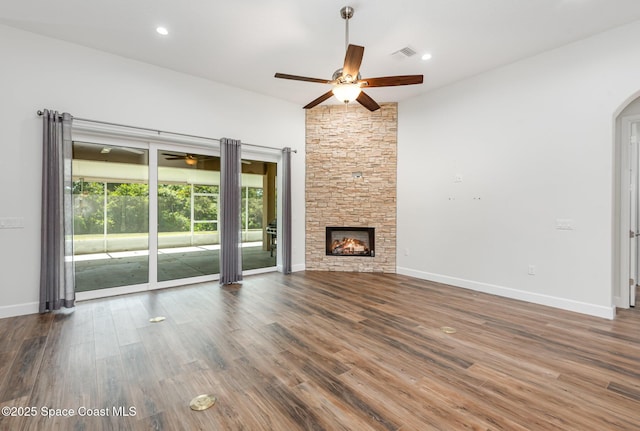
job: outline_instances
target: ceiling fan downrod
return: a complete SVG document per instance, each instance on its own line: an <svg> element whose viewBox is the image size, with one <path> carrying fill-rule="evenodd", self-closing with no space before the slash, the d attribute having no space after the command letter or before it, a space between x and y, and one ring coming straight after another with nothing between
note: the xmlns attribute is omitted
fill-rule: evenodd
<svg viewBox="0 0 640 431"><path fill-rule="evenodd" d="M349 42L349 19L353 17L354 12L353 8L349 6L345 6L340 10L340 14L343 19L345 19L345 52L348 48Z"/></svg>

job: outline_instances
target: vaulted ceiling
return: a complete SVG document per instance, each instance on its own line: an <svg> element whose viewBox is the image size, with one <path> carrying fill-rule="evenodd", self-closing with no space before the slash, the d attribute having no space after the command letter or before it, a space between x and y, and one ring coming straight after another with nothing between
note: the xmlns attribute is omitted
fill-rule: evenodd
<svg viewBox="0 0 640 431"><path fill-rule="evenodd" d="M424 85L371 89L367 92L379 102L399 101L474 75L640 19L640 0L264 0L219 1L215 0L18 0L5 3L0 10L0 24L7 25L252 91L281 98L302 105L330 89L322 84L274 79L275 72L330 79L334 71L342 66L345 49L345 23L339 12L344 5L351 5L356 11L350 22L350 43L366 46L361 71L363 77L414 74L425 74ZM392 54L406 47L412 48L417 54L411 57ZM155 30L159 26L167 27L169 34L161 37ZM433 57L423 62L421 55L428 52Z"/></svg>

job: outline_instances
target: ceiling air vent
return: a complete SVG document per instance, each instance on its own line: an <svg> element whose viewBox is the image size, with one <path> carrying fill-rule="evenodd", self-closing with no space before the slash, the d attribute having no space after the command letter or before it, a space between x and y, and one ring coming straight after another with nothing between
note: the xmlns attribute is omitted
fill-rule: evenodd
<svg viewBox="0 0 640 431"><path fill-rule="evenodd" d="M405 47L400 49L391 54L392 57L396 59L402 59L406 58L411 57L417 54L417 52L412 48L408 46Z"/></svg>

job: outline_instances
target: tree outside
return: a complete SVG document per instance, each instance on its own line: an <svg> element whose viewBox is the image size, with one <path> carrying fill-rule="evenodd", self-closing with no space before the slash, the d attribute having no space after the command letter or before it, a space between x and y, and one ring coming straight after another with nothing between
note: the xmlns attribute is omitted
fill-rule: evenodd
<svg viewBox="0 0 640 431"><path fill-rule="evenodd" d="M242 201L242 221L243 229L263 229L263 189L261 188L247 187L242 189L243 198ZM247 211L247 205L248 207L248 214Z"/></svg>
<svg viewBox="0 0 640 431"><path fill-rule="evenodd" d="M74 235L104 234L105 188L106 186L106 211L107 233L111 234L134 233L147 233L148 229L149 189L148 184L130 183L117 183L87 182L81 180L73 182L74 211ZM191 232L191 186L184 184L159 184L158 189L158 232ZM194 232L208 232L217 230L219 185L194 185ZM242 220L244 229L262 229L263 188L246 187L242 189Z"/></svg>

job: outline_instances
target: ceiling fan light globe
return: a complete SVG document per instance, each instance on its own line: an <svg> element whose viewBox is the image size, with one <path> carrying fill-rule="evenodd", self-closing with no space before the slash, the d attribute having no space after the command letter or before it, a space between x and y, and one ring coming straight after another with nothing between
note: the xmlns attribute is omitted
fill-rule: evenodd
<svg viewBox="0 0 640 431"><path fill-rule="evenodd" d="M336 85L333 89L333 94L340 102L347 103L353 102L360 95L361 89L358 84L352 84L347 83Z"/></svg>

